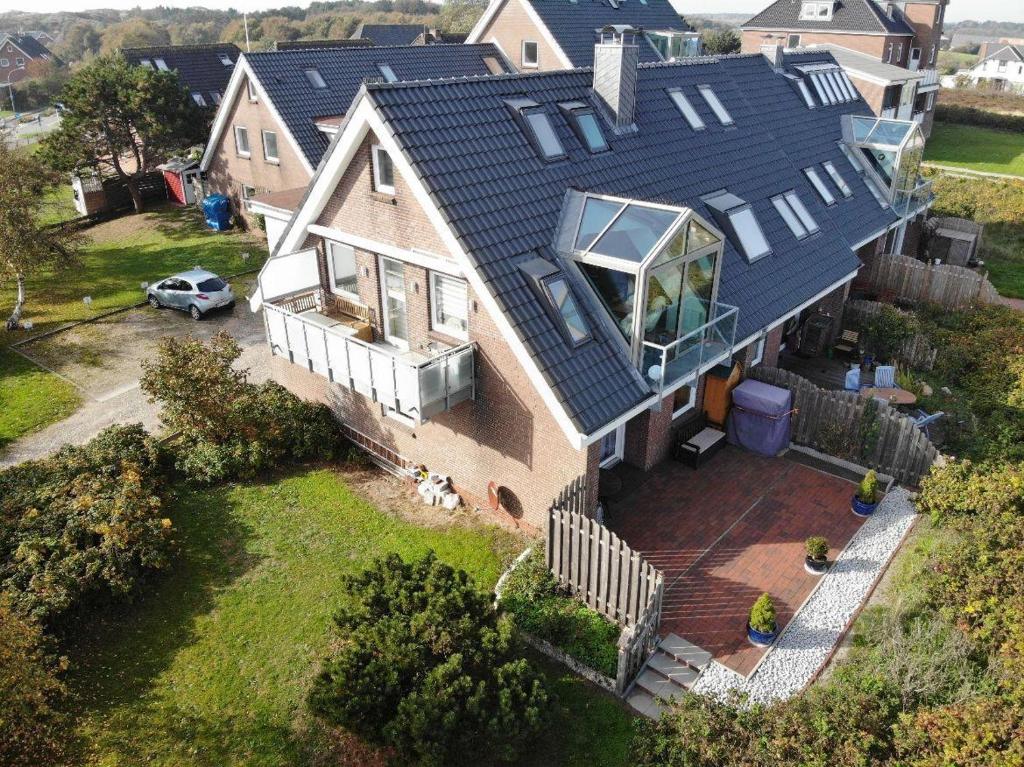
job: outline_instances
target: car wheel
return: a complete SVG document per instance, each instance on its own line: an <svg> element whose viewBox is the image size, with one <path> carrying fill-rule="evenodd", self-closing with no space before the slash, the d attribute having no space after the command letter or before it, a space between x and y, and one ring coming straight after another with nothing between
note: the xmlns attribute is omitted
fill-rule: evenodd
<svg viewBox="0 0 1024 767"><path fill-rule="evenodd" d="M148 296L148 301L149 305L155 309L160 309L162 305L159 300L153 293Z"/></svg>
<svg viewBox="0 0 1024 767"><path fill-rule="evenodd" d="M236 304L235 305L235 301L230 301L226 306L226 308L230 311L234 309Z"/></svg>
<svg viewBox="0 0 1024 767"><path fill-rule="evenodd" d="M189 313L193 320L198 321L202 319L203 315L197 306L191 304L189 308Z"/></svg>

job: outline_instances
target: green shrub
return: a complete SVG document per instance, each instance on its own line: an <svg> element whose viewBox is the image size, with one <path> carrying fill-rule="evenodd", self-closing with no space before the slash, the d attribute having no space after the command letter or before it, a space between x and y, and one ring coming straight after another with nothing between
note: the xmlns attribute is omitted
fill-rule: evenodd
<svg viewBox="0 0 1024 767"><path fill-rule="evenodd" d="M585 665L607 676L615 678L618 665L618 641L621 631L619 626L573 597L561 588L545 564L543 549L538 547L517 566L506 581L501 600L501 607L514 616L516 624L525 631L554 645Z"/></svg>
<svg viewBox="0 0 1024 767"><path fill-rule="evenodd" d="M144 572L167 566L171 542L171 520L161 517L162 470L158 447L139 425L110 427L82 447L66 447L50 458L23 463L0 473L0 586L19 612L49 622L79 604L88 595L129 593Z"/></svg>
<svg viewBox="0 0 1024 767"><path fill-rule="evenodd" d="M918 328L916 318L911 314L903 312L888 304L879 304L879 311L865 320L863 329L865 346L873 353L878 361L887 362L895 358L905 343L915 335Z"/></svg>
<svg viewBox="0 0 1024 767"><path fill-rule="evenodd" d="M771 633L775 631L777 626L777 617L775 605L772 597L768 594L764 592L755 602L751 609L749 616L749 624L755 630L764 633Z"/></svg>
<svg viewBox="0 0 1024 767"><path fill-rule="evenodd" d="M877 474L875 470L869 470L861 481L858 486L857 495L858 499L867 504L878 502L879 497L878 485L879 485Z"/></svg>
<svg viewBox="0 0 1024 767"><path fill-rule="evenodd" d="M312 712L371 741L392 747L405 763L434 765L476 764L483 760L511 761L543 727L550 702L540 676L518 655L511 621L499 617L491 602L491 595L478 591L469 575L440 563L433 553L407 564L396 555L377 560L368 571L342 580L343 606L336 615L339 648L325 659L308 698Z"/></svg>
<svg viewBox="0 0 1024 767"><path fill-rule="evenodd" d="M38 624L16 613L6 598L0 597L0 730L0 763L9 767L33 767L37 765L56 765L64 754L66 718L57 710L67 694L59 678L62 662L54 658Z"/></svg>
<svg viewBox="0 0 1024 767"><path fill-rule="evenodd" d="M1024 131L1024 116L1001 113L972 107L939 103L935 110L935 122L947 122L1008 131Z"/></svg>
<svg viewBox="0 0 1024 767"><path fill-rule="evenodd" d="M826 538L819 536L813 536L806 539L805 544L805 549L808 556L816 560L824 560L828 557L829 546Z"/></svg>
<svg viewBox="0 0 1024 767"><path fill-rule="evenodd" d="M175 449L177 467L192 481L207 483L238 478L251 478L263 471L291 461L302 462L332 458L339 454L344 442L330 410L324 405L302 401L275 382L269 381L259 385L248 382L247 371L233 368L241 352L236 340L220 332L207 343L190 337L182 339L168 337L160 340L157 357L143 365L142 390L162 406L161 417L169 428L179 433Z"/></svg>

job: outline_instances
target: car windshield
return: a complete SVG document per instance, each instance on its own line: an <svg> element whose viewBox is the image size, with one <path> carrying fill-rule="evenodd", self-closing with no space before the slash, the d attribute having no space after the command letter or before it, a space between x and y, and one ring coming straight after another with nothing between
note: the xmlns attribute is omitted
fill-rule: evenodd
<svg viewBox="0 0 1024 767"><path fill-rule="evenodd" d="M198 289L203 292L217 292L225 289L227 285L220 277L214 277L203 281L198 284Z"/></svg>

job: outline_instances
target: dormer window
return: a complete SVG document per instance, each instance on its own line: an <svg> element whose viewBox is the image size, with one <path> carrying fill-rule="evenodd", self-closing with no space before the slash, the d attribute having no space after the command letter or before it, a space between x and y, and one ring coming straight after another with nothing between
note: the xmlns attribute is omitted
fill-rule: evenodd
<svg viewBox="0 0 1024 767"><path fill-rule="evenodd" d="M527 139L545 162L564 159L567 155L563 146L555 131L549 116L538 103L530 99L522 98L505 101L507 105Z"/></svg>
<svg viewBox="0 0 1024 767"><path fill-rule="evenodd" d="M698 89L705 101L712 110L723 126L730 126L734 124L734 120L719 99L710 85L699 85Z"/></svg>
<svg viewBox="0 0 1024 767"><path fill-rule="evenodd" d="M772 249L765 236L751 205L728 191L724 190L702 198L719 224L730 236L749 262L753 262L772 253Z"/></svg>
<svg viewBox="0 0 1024 767"><path fill-rule="evenodd" d="M599 153L608 150L609 146L604 136L593 109L585 103L576 101L560 104L559 107L576 136L587 150L593 154Z"/></svg>
<svg viewBox="0 0 1024 767"><path fill-rule="evenodd" d="M378 63L378 68L387 83L392 83L397 82L398 78L388 63Z"/></svg>
<svg viewBox="0 0 1024 767"><path fill-rule="evenodd" d="M805 0L801 5L799 20L804 21L831 21L833 16L834 6L834 0L829 0L826 2L809 2Z"/></svg>
<svg viewBox="0 0 1024 767"><path fill-rule="evenodd" d="M545 307L548 314L567 342L572 346L578 346L591 339L592 335L588 325L581 312L575 295L565 274L557 266L538 256L520 265L520 269L528 279L529 284Z"/></svg>
<svg viewBox="0 0 1024 767"><path fill-rule="evenodd" d="M314 89L324 89L327 87L325 82L318 70L315 68L309 68L304 70L304 73L307 80Z"/></svg>
<svg viewBox="0 0 1024 767"><path fill-rule="evenodd" d="M681 90L675 89L670 89L668 94L680 112L693 130L702 130L706 127L704 122L696 111L687 97Z"/></svg>
<svg viewBox="0 0 1024 767"><path fill-rule="evenodd" d="M222 53L217 55L220 61L225 67L229 67L233 66L233 62L229 55Z"/></svg>

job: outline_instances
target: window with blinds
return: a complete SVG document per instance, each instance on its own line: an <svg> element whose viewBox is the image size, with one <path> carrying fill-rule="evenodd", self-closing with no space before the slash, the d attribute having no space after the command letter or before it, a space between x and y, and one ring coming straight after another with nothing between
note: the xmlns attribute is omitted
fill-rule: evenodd
<svg viewBox="0 0 1024 767"><path fill-rule="evenodd" d="M431 272L431 298L432 328L436 330L461 339L468 339L468 300L467 285L465 281L448 275Z"/></svg>

